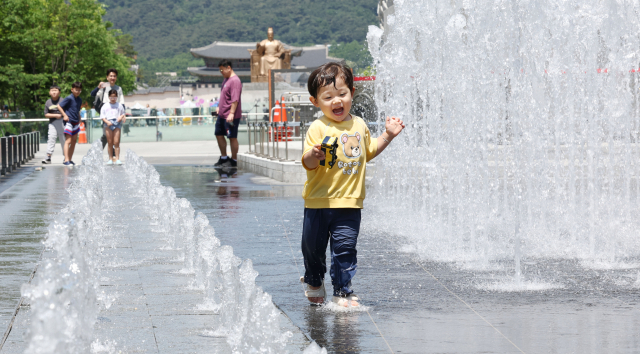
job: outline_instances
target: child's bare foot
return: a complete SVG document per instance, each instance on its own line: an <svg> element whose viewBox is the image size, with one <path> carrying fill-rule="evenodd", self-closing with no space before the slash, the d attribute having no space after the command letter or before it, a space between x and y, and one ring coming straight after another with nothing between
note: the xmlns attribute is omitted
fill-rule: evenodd
<svg viewBox="0 0 640 354"><path fill-rule="evenodd" d="M359 303L358 302L359 298L354 294L345 297L337 296L333 296L332 301L333 302L342 307L359 307Z"/></svg>

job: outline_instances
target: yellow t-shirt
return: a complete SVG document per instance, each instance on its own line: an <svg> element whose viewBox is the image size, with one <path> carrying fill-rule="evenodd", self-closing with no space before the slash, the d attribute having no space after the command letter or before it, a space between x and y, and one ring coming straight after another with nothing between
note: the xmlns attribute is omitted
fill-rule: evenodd
<svg viewBox="0 0 640 354"><path fill-rule="evenodd" d="M307 170L307 178L302 195L305 200L305 208L317 209L324 208L363 208L363 201L365 197L365 179L366 163L375 157L377 152L377 139L373 139L365 122L362 118L352 115L352 119L348 121L337 122L323 116L312 123L306 137L304 147L303 156L317 144L321 144L325 136L338 137L338 146L336 156L336 162L332 169L320 165L315 169L309 169L302 160L303 167Z"/></svg>

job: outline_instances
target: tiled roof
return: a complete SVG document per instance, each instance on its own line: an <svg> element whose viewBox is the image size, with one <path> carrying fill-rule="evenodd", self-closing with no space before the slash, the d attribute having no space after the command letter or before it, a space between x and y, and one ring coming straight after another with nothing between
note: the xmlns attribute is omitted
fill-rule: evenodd
<svg viewBox="0 0 640 354"><path fill-rule="evenodd" d="M218 68L198 67L189 67L187 70L193 75L201 76L218 77L222 77L221 73L220 73ZM250 71L234 70L235 74L239 76L249 76L251 75Z"/></svg>
<svg viewBox="0 0 640 354"><path fill-rule="evenodd" d="M236 42L219 42L217 41L207 46L199 48L191 48L190 51L195 58L208 58L231 59L250 59L250 54L248 49L256 49L256 43Z"/></svg>
<svg viewBox="0 0 640 354"><path fill-rule="evenodd" d="M340 62L344 60L340 58L333 58L328 56L328 51L326 45L315 45L317 46L305 47L301 47L302 51L301 56L292 58L292 68L299 67L304 66L302 67L310 68L317 67L326 63L331 62Z"/></svg>
<svg viewBox="0 0 640 354"><path fill-rule="evenodd" d="M137 95L154 93L175 92L179 92L180 88L177 86L167 86L165 87L151 87L144 89L139 89L135 90L130 94L126 96L133 95Z"/></svg>

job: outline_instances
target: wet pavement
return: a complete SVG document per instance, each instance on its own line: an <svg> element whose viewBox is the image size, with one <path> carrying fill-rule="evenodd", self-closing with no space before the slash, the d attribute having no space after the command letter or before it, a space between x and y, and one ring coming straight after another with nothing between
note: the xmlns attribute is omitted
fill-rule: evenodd
<svg viewBox="0 0 640 354"><path fill-rule="evenodd" d="M164 230L151 220L137 193L137 185L121 183L128 181L125 170L118 167L106 168L103 187L105 196L100 207L106 221L100 228L106 230L99 241L100 249L97 259L100 268L97 294L100 306L97 322L93 330L85 331L92 339L92 352L159 353L229 353L233 350L224 336L209 333L216 329L218 313L201 306L204 299L202 289L193 288L193 275L184 272L184 250L169 247ZM30 327L31 313L29 303L23 303L7 340L2 349L2 353L23 353L28 346L26 334ZM306 336L281 313L280 324L281 330L291 332L287 347L288 352L300 352L311 343ZM18 302L20 285L29 279L24 277L7 284L17 290L14 297L1 305L9 311ZM37 259L42 246L27 252ZM56 257L55 253L44 250L43 259ZM77 174L80 169L66 169L69 175ZM51 176L40 176L39 180L46 181ZM57 182L50 178L51 183Z"/></svg>
<svg viewBox="0 0 640 354"><path fill-rule="evenodd" d="M261 273L255 281L272 295L275 303L306 333L331 353L634 353L640 351L640 307L637 302L640 291L632 286L621 288L602 280L614 276L614 271L585 271L574 262L566 261L560 268L562 272L553 274L566 286L559 289L522 292L500 292L481 290L474 286L478 281L478 273L458 269L453 265L420 261L413 254L401 252L406 246L395 239L364 226L358 241L358 274L353 282L354 288L368 308L368 312L337 312L308 305L297 279L303 272L300 238L302 225L303 203L300 196L302 186L286 186L262 177L239 173L235 176L221 178L213 168L205 166L187 167L158 166L162 183L174 187L178 196L187 198L195 209L206 214L222 243L232 245L236 256L253 259L255 269ZM549 263L563 263L545 260L536 266L549 269Z"/></svg>
<svg viewBox="0 0 640 354"><path fill-rule="evenodd" d="M0 188L0 332L4 333L20 298L20 289L22 284L28 282L43 249L42 241L46 234L50 223L56 215L67 203L68 199L66 189L71 181L70 170L63 167L57 166L34 172L34 168L25 167L16 174L3 179Z"/></svg>
<svg viewBox="0 0 640 354"><path fill-rule="evenodd" d="M173 187L178 197L187 198L195 210L206 214L222 245L232 245L236 257L250 258L259 274L255 282L272 296L275 304L289 317L291 325L283 316L282 325L294 333L289 350L294 353L304 347L308 336L333 353L640 353L640 306L637 302L640 292L631 277L626 286L620 286L620 278L633 276L638 271L584 270L573 261L545 260L528 266L545 270L552 263L561 287L541 291L505 292L481 290L477 287L478 273L459 269L453 265L420 261L410 253L401 252L407 247L399 240L364 227L358 242L359 269L353 285L368 311L342 312L308 305L298 279L303 272L300 244L303 204L300 185L286 185L264 178L240 172L222 175L211 166L165 166L156 166L163 185ZM181 267L170 250L157 251L156 245L147 244L154 229L145 223L135 204L121 206L120 212L130 216L129 220L113 223L113 238L118 241L112 266L101 281L103 288L117 287L113 305L101 311L96 330L103 343L118 342L117 348L127 348L127 352L228 352L223 339L200 335L213 315L193 310L199 294L186 290L189 280L176 272ZM65 185L71 177L66 169L49 169L31 176L0 195L0 222L2 243L0 285L1 329L19 299L20 284L27 281L42 248L40 242L55 211L67 203L63 192L50 186ZM18 343L28 319L23 317L20 329L12 333L13 343ZM22 352L17 345L1 353ZM134 235L126 230L132 225L141 232Z"/></svg>

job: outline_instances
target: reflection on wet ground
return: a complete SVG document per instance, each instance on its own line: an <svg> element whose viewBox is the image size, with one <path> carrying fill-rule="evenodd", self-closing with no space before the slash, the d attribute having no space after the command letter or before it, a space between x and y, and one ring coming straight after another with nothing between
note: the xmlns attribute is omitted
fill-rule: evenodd
<svg viewBox="0 0 640 354"><path fill-rule="evenodd" d="M3 334L20 298L20 289L22 284L28 281L42 250L42 239L46 235L50 221L54 218L58 211L66 205L68 198L66 190L74 173L72 169L55 166L30 174L25 173L22 180L10 186L0 193L0 330Z"/></svg>
<svg viewBox="0 0 640 354"><path fill-rule="evenodd" d="M368 307L369 312L335 312L308 305L298 279L303 270L300 247L303 207L301 187L265 183L266 179L236 171L221 173L210 166L157 166L163 186L173 186L178 197L188 198L196 212L205 213L222 244L233 246L235 254L243 259L250 258L259 274L256 282L272 295L273 300L301 330L331 353L508 353L635 353L640 351L640 313L637 269L617 270L585 270L576 261L544 260L527 264L528 269L556 280L561 286L541 291L515 292L496 292L477 285L491 280L489 273L465 271L448 264L419 262L395 239L364 227L358 243L359 270L353 286ZM41 174L32 176L0 195L0 318L2 329L19 296L20 285L27 280L41 249L40 241L55 211L67 203L64 188L73 174L66 170L47 169Z"/></svg>
<svg viewBox="0 0 640 354"><path fill-rule="evenodd" d="M338 313L307 305L297 278L303 271L300 244L303 202L300 196L302 186L261 185L253 183L252 175L239 173L229 177L221 177L212 167L157 167L163 184L173 186L178 196L188 198L195 209L207 215L222 243L232 245L237 256L252 259L260 275L255 281L273 296L274 302L306 333L331 353L546 353L632 353L640 351L640 340L636 335L640 329L640 307L637 303L639 292L633 285L638 270L604 271L585 270L575 261L543 260L525 265L530 273L546 273L561 286L542 291L506 292L483 290L479 284L493 281L494 274L461 270L453 265L418 261L412 254L400 252L405 247L396 239L364 227L358 242L359 271L353 286L369 308L369 312ZM509 264L503 264L505 276L513 267ZM618 286L629 275L628 286Z"/></svg>

